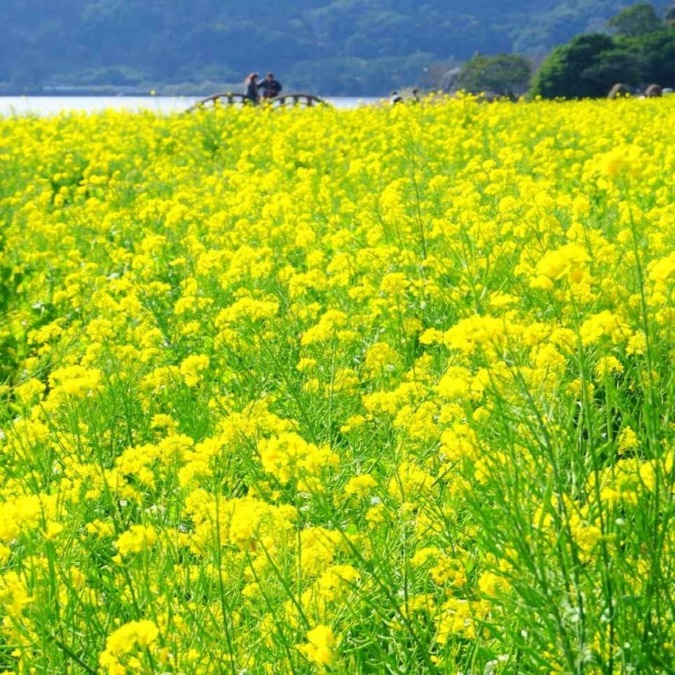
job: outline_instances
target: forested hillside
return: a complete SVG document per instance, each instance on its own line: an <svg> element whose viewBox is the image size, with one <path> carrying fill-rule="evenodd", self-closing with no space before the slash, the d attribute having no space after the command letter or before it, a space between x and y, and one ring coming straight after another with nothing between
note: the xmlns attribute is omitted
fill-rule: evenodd
<svg viewBox="0 0 675 675"><path fill-rule="evenodd" d="M466 59L478 51L483 53L512 52L538 56L580 32L604 28L607 18L631 3L620 0L421 0L301 0L260 0L251 3L229 0L1 0L0 23L4 30L0 46L0 86L6 91L35 91L46 85L164 85L179 83L240 82L250 70L274 69L288 86L310 89L323 94L379 95L391 88L413 83L430 84L443 64ZM654 3L660 10L670 2L664 0Z"/></svg>

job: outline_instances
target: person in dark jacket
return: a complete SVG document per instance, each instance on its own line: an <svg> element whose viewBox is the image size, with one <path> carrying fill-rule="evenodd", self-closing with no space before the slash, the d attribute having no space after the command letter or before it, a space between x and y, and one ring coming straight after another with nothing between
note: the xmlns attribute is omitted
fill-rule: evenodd
<svg viewBox="0 0 675 675"><path fill-rule="evenodd" d="M256 72L249 74L244 83L245 89L244 96L254 104L257 104L259 100L259 85L257 80L259 75Z"/></svg>
<svg viewBox="0 0 675 675"><path fill-rule="evenodd" d="M269 99L278 96L282 90L282 86L280 82L276 80L273 73L269 72L264 79L260 82L259 87L262 92L262 98Z"/></svg>

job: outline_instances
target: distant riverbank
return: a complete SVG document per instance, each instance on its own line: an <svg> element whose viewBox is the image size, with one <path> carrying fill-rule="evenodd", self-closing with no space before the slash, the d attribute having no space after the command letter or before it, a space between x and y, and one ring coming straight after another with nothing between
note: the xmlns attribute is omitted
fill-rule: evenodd
<svg viewBox="0 0 675 675"><path fill-rule="evenodd" d="M204 98L216 92L229 91L243 93L244 87L242 82L223 83L207 82L199 83L185 83L165 85L114 85L110 84L82 86L74 85L53 85L24 89L12 87L6 84L0 84L0 98L11 97L118 97L138 97L155 96L173 98L183 97L190 98ZM359 98L339 95L333 96L328 96L321 92L310 91L321 98ZM284 83L284 91L297 91L297 87Z"/></svg>
<svg viewBox="0 0 675 675"><path fill-rule="evenodd" d="M107 109L128 110L132 111L147 110L162 113L183 112L205 97L198 96L63 96L0 96L0 116L23 115L36 115L41 116L57 114L66 111L96 112ZM351 109L370 104L381 102L380 98L328 97L323 99L338 109Z"/></svg>
<svg viewBox="0 0 675 675"><path fill-rule="evenodd" d="M216 91L242 91L242 83L226 83L202 82L200 83L184 83L168 85L118 85L108 84L80 86L76 85L51 85L25 89L12 88L8 85L0 86L0 97L17 97L21 96L40 97L66 96L89 97L99 96L112 97L124 96L129 97L140 97L154 95L169 97L204 97Z"/></svg>

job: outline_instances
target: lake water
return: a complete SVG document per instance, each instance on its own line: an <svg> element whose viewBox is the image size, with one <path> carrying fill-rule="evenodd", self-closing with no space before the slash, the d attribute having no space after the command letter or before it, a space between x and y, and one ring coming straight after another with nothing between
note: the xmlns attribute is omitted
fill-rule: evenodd
<svg viewBox="0 0 675 675"><path fill-rule="evenodd" d="M94 112L109 109L137 111L142 110L149 110L160 113L168 113L185 111L191 106L202 99L202 97L134 96L52 96L48 97L30 96L12 97L0 97L0 116L32 114L42 116L57 114L64 111ZM351 109L364 105L380 102L384 99L372 98L326 97L326 101L337 108L344 109Z"/></svg>

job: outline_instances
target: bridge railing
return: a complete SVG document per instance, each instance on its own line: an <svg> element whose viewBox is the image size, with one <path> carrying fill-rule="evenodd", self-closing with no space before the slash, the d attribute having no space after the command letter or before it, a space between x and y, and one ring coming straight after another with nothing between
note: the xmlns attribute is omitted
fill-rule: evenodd
<svg viewBox="0 0 675 675"><path fill-rule="evenodd" d="M264 99L263 101L270 105L278 107L289 105L307 107L312 107L318 105L329 105L325 100L315 95L298 92L290 92L292 93L282 94L270 99Z"/></svg>
<svg viewBox="0 0 675 675"><path fill-rule="evenodd" d="M271 98L266 99L262 98L259 101L259 107L269 106L277 108L289 106L306 107L312 107L320 105L328 106L329 104L323 99L315 95L299 92L290 92ZM255 105L252 101L243 94L230 92L221 92L209 96L199 101L185 111L190 112L212 105L222 105L242 107L246 105Z"/></svg>

